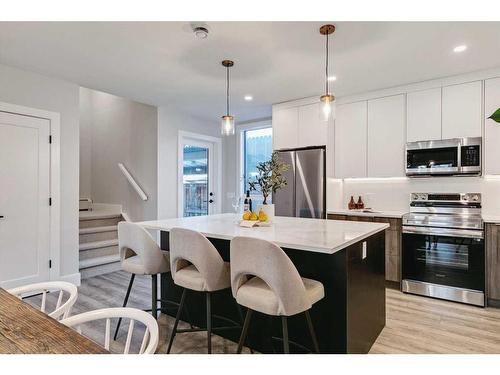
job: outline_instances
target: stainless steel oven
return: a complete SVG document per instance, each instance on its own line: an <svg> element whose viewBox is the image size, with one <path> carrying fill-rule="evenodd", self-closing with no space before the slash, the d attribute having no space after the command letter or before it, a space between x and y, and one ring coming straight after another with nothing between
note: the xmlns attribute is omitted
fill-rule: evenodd
<svg viewBox="0 0 500 375"><path fill-rule="evenodd" d="M411 198L410 213L403 217L402 254L402 292L418 294L481 306L485 306L485 247L483 225L481 218L481 197L480 193L452 194L413 193Z"/></svg>
<svg viewBox="0 0 500 375"><path fill-rule="evenodd" d="M481 137L475 137L473 138L462 138L417 142L409 142L406 146L406 175L411 177L426 176L467 175L480 175L482 170L481 155L481 147L482 141Z"/></svg>

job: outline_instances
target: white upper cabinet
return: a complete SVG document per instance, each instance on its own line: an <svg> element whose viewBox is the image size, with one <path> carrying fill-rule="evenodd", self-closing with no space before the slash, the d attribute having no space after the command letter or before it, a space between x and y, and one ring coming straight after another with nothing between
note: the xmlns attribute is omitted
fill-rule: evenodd
<svg viewBox="0 0 500 375"><path fill-rule="evenodd" d="M335 132L335 145L334 149L335 157L335 175L337 178L358 177L367 177L367 101L362 101L348 104L340 105L336 107Z"/></svg>
<svg viewBox="0 0 500 375"><path fill-rule="evenodd" d="M405 95L397 95L368 101L368 124L367 173L368 177L399 177L405 175L404 165L405 157L405 144L406 138L405 115Z"/></svg>
<svg viewBox="0 0 500 375"><path fill-rule="evenodd" d="M467 83L448 86L442 88L442 139L468 137L481 137L481 96L482 90L481 81Z"/></svg>
<svg viewBox="0 0 500 375"><path fill-rule="evenodd" d="M328 124L320 119L320 102L311 104L298 107L298 147L317 146L326 145L327 141L327 134Z"/></svg>
<svg viewBox="0 0 500 375"><path fill-rule="evenodd" d="M407 94L407 142L434 140L441 139L441 87L431 89L413 92Z"/></svg>
<svg viewBox="0 0 500 375"><path fill-rule="evenodd" d="M484 135L485 161L484 174L500 174L500 124L488 118L500 107L500 78L493 79L485 80L485 124Z"/></svg>
<svg viewBox="0 0 500 375"><path fill-rule="evenodd" d="M273 108L272 115L273 141L273 149L294 148L298 147L298 107L290 107L286 108Z"/></svg>

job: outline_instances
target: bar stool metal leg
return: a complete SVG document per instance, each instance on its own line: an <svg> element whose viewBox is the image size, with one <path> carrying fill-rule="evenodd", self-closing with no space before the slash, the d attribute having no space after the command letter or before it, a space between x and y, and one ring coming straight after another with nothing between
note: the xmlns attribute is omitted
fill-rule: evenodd
<svg viewBox="0 0 500 375"><path fill-rule="evenodd" d="M314 328L311 317L310 316L309 310L308 309L305 313L306 318L312 341L313 341L313 345L316 353L319 354L320 352L318 343Z"/></svg>
<svg viewBox="0 0 500 375"><path fill-rule="evenodd" d="M157 295L158 291L157 286L157 274L153 275L151 275L152 279L152 314L155 319L157 319Z"/></svg>
<svg viewBox="0 0 500 375"><path fill-rule="evenodd" d="M211 344L212 326L211 305L211 293L207 291L206 296L206 304L207 324L207 338L208 354L211 354L211 350L212 348Z"/></svg>
<svg viewBox="0 0 500 375"><path fill-rule="evenodd" d="M131 274L130 282L129 283L125 297L122 307L126 307L130 295L131 289L135 279L135 274ZM117 326L115 330L114 337L113 339L116 340L120 325L121 325L122 318L121 317L118 321Z"/></svg>
<svg viewBox="0 0 500 375"><path fill-rule="evenodd" d="M176 317L176 318L172 331L167 351L167 354L169 354L176 334L178 325L182 312L184 305L187 289L184 288L183 291L180 302Z"/></svg>
<svg viewBox="0 0 500 375"><path fill-rule="evenodd" d="M247 334L252 313L252 309L248 309L245 318L240 338L238 345L237 354L239 354L242 352L242 348L246 339Z"/></svg>
<svg viewBox="0 0 500 375"><path fill-rule="evenodd" d="M281 320L282 320L283 340L283 344L284 352L285 354L289 354L289 342L288 335L287 318L286 316L282 316Z"/></svg>

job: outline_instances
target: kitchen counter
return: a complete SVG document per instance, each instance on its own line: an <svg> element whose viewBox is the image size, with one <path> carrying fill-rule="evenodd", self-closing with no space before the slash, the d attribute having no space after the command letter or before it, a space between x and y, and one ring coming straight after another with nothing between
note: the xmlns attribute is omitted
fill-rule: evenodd
<svg viewBox="0 0 500 375"><path fill-rule="evenodd" d="M500 224L500 214L482 214L482 220L486 223L496 224Z"/></svg>
<svg viewBox="0 0 500 375"><path fill-rule="evenodd" d="M334 209L332 210L327 210L327 214L345 215L352 216L361 216L374 217L397 218L401 218L409 211L393 211L389 210L381 211L377 210L371 211L356 210L342 209Z"/></svg>
<svg viewBox="0 0 500 375"><path fill-rule="evenodd" d="M236 236L248 236L271 241L280 246L295 266L301 276L319 281L324 285L325 297L313 306L310 312L317 335L321 353L367 353L384 327L386 318L384 261L385 257L385 232L389 225L385 223L358 222L282 217L275 217L272 227L243 228L238 226L239 215L231 214L215 215L143 222L139 224L148 229L160 230L161 246L163 250L170 250L169 231L175 227L182 227L198 231L204 234L217 250L224 261L230 261L230 240ZM273 348L271 336L281 336L281 321L264 314L254 314L246 344L261 353L272 353L281 346L276 342ZM206 327L205 297L202 293L190 292L185 300L190 316L184 315L180 319L200 327ZM214 313L227 319L242 323L230 287L214 295ZM288 318L289 339L309 349L311 343L304 313ZM179 301L183 290L174 283L170 273L163 273L161 277L161 300ZM238 343L240 329L216 331L217 334ZM162 312L173 316L175 312L165 302L161 303ZM304 350L291 345L292 352L304 352ZM223 323L214 317L214 327Z"/></svg>
<svg viewBox="0 0 500 375"><path fill-rule="evenodd" d="M260 227L246 228L240 227L237 223L240 219L240 215L231 214L212 215L141 222L137 223L147 229L168 231L175 227L181 227L198 231L208 237L224 240L230 240L237 236L247 236L266 240L274 243L281 247L319 253L332 254L388 228L390 224L382 223L372 223L325 220L287 217L275 217L272 225L268 227Z"/></svg>

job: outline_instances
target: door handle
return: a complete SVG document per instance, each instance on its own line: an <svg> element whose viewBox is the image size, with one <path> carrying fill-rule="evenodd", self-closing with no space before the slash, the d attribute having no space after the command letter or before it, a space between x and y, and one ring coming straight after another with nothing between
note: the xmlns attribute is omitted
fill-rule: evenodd
<svg viewBox="0 0 500 375"><path fill-rule="evenodd" d="M215 200L211 199L210 198L209 203L213 203L214 201Z"/></svg>
<svg viewBox="0 0 500 375"><path fill-rule="evenodd" d="M0 215L0 219L4 219L5 217L2 215Z"/></svg>

